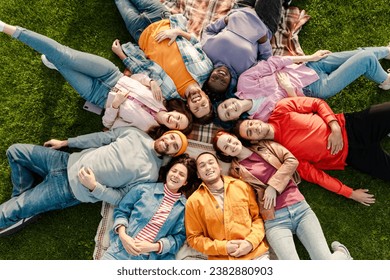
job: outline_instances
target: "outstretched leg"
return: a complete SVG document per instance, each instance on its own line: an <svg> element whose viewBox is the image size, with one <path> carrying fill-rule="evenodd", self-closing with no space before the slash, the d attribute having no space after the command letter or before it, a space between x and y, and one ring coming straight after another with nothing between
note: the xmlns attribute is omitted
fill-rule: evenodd
<svg viewBox="0 0 390 280"><path fill-rule="evenodd" d="M85 99L101 107L104 107L109 90L113 87L122 75L118 67L108 60L102 57L72 49L61 44L52 39L29 30L18 27L12 26L6 24L4 28L4 32L29 46L35 50L45 55L48 60L55 65L58 70L77 92Z"/></svg>
<svg viewBox="0 0 390 280"><path fill-rule="evenodd" d="M14 186L13 197L9 200L0 205L0 228L5 228L14 224L24 218L28 218L47 211L66 208L81 203L73 196L68 182L67 171L67 166L69 154L40 146L25 144L14 144L7 151L7 155L10 161L11 171L11 178ZM35 186L32 182L34 173L42 177L42 182Z"/></svg>
<svg viewBox="0 0 390 280"><path fill-rule="evenodd" d="M360 112L350 113L345 113L349 149L348 151L347 164L363 172L380 179L390 182L390 154L381 147L381 142L390 132L390 102L386 102L378 105L374 105L367 109Z"/></svg>
<svg viewBox="0 0 390 280"><path fill-rule="evenodd" d="M348 51L332 53L327 57L318 61L306 63L308 64L306 65L316 71L321 78L307 87L313 92L313 97L318 97L324 99L332 97L358 78L364 76L378 84L382 84L387 80L389 76L379 63L379 59L384 58L389 55L389 47L372 47L368 48L364 48L352 51Z"/></svg>
<svg viewBox="0 0 390 280"><path fill-rule="evenodd" d="M115 2L120 13L131 36L132 36L137 44L140 36L144 29L152 23L163 19L167 17L170 13L164 5L160 1L156 0L116 0Z"/></svg>

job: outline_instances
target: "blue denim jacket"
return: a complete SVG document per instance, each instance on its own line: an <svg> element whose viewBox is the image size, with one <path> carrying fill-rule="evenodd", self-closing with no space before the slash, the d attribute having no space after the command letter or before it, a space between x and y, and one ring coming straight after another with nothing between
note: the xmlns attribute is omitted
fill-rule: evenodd
<svg viewBox="0 0 390 280"><path fill-rule="evenodd" d="M181 98L173 81L158 64L148 59L140 48L132 43L129 42L122 45L122 49L127 56L123 61L124 65L133 73L144 73L157 82L160 86L164 96L168 100L174 98ZM209 76L213 69L213 65L211 61L203 51L200 42L192 35L190 41L180 36L177 36L176 41L187 70L200 86L202 86ZM171 29L178 28L186 31L186 19L182 14L178 14L170 16L170 23Z"/></svg>
<svg viewBox="0 0 390 280"><path fill-rule="evenodd" d="M119 259L121 255L125 259L147 259L151 260L164 259L175 259L176 254L185 241L184 212L186 199L183 195L175 202L171 211L156 237L155 242L160 241L163 243L163 249L161 254L152 251L149 255L133 256L126 252L118 235L114 230L120 225L124 225L129 236L134 237L145 227L157 211L164 197L164 183L141 183L131 187L129 191L114 211L114 222L113 229L110 234L110 247L114 246L116 248L108 248L111 252L115 253Z"/></svg>

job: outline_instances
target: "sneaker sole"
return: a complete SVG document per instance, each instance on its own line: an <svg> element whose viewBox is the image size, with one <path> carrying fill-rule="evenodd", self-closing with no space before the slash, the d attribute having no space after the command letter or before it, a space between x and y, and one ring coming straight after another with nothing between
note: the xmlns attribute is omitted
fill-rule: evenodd
<svg viewBox="0 0 390 280"><path fill-rule="evenodd" d="M37 215L30 218L24 222L23 221L20 225L16 226L15 227L8 230L6 229L8 228L3 229L3 231L0 231L0 237L3 237L11 235L16 233L23 229L23 228L36 221L41 217L38 215ZM26 219L25 217L24 221ZM9 226L12 227L12 226L13 225Z"/></svg>

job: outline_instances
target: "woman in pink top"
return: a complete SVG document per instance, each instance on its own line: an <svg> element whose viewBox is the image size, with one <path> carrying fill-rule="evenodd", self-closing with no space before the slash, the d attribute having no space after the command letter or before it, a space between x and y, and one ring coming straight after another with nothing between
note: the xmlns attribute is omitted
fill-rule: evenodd
<svg viewBox="0 0 390 280"><path fill-rule="evenodd" d="M0 20L0 31L24 43L42 54L42 61L48 68L57 70L84 99L101 108L108 108L108 112L103 121L107 127L128 126L134 126L146 131L155 126L163 128L180 130L187 134L191 131L192 115L182 100L175 101L176 105L181 102L182 106L171 106L171 100L164 104L164 99L171 99L171 96L166 96L157 82L142 74L138 74L127 78L111 61L99 56L79 51L65 46L45 36L23 28L6 24ZM114 50L118 47L117 40L111 45Z"/></svg>
<svg viewBox="0 0 390 280"><path fill-rule="evenodd" d="M385 71L379 63L380 58L390 59L390 45L386 47L374 47L362 48L352 51L347 51L332 53L326 50L320 50L309 56L272 56L268 60L260 62L240 75L237 87L236 98L230 98L222 102L217 108L218 116L223 122L235 120L241 117L261 120L266 122L279 100L289 96L306 96L326 99L335 95L359 77L364 76L378 84L381 89L390 90L390 74Z"/></svg>
<svg viewBox="0 0 390 280"><path fill-rule="evenodd" d="M301 178L294 172L298 164L298 160L284 147L274 141L261 141L255 145L245 147L234 135L224 131L219 131L213 139L213 145L219 158L223 161L232 163L230 170L230 174L245 181L255 189L261 214L265 223L266 237L268 242L278 259L287 260L299 260L292 235L296 234L308 252L311 258L316 260L335 259L347 260L352 258L347 248L335 240L331 246L334 253L330 252L320 224L317 217L300 192L297 185ZM289 214L294 211L294 215Z"/></svg>

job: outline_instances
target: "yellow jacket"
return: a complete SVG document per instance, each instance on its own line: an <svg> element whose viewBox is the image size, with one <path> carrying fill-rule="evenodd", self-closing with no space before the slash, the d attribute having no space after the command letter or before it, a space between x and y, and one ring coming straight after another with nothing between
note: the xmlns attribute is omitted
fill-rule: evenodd
<svg viewBox="0 0 390 280"><path fill-rule="evenodd" d="M264 241L265 233L263 221L259 215L259 210L254 191L248 184L241 180L228 176L223 176L224 186L224 208L223 212L213 195L203 183L199 187L187 200L185 214L185 221L187 240L190 246L199 251L207 255L209 259L216 260L230 260L239 259L246 260L253 259L267 252L268 246ZM226 243L231 240L241 240L245 239L253 245L253 250L247 255L237 258L227 255Z"/></svg>

